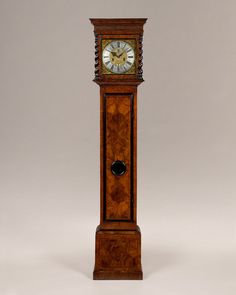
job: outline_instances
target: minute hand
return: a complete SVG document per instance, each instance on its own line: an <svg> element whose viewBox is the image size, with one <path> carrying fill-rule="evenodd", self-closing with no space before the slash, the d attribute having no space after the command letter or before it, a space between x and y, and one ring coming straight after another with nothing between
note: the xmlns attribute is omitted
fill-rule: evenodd
<svg viewBox="0 0 236 295"><path fill-rule="evenodd" d="M123 52L119 55L116 56L119 58L125 53Z"/></svg>

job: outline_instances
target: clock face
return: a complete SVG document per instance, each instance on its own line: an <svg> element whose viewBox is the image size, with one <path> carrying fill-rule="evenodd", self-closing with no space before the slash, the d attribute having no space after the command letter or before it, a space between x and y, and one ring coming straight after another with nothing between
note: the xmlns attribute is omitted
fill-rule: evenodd
<svg viewBox="0 0 236 295"><path fill-rule="evenodd" d="M135 55L134 50L131 45L127 42L120 40L115 40L106 45L102 53L102 57L103 63L107 70L113 73L117 74L121 74L125 73L130 70L135 60Z"/></svg>

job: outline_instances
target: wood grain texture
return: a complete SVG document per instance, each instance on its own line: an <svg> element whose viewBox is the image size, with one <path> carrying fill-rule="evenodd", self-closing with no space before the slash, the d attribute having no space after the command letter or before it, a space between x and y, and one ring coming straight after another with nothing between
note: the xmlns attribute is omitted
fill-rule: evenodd
<svg viewBox="0 0 236 295"><path fill-rule="evenodd" d="M102 231L98 230L96 234L96 256L94 274L94 279L137 279L142 279L141 254L141 236L138 226L135 231Z"/></svg>
<svg viewBox="0 0 236 295"><path fill-rule="evenodd" d="M100 164L101 182L100 180L101 198L101 212L100 225L105 229L135 229L136 225L136 195L137 175L136 160L137 138L137 86L121 86L107 85L101 86L100 91ZM114 176L111 171L111 163L117 159L122 160L127 164L127 170L125 174L121 176ZM118 198L123 202L116 202L114 198ZM107 216L107 211L109 212Z"/></svg>
<svg viewBox="0 0 236 295"><path fill-rule="evenodd" d="M106 208L105 216L106 220L131 220L132 216L131 207L133 195L132 190L132 158L131 160L132 144L131 144L133 140L131 135L133 131L132 128L132 112L133 98L132 94L108 94L104 96L106 115L105 119L106 125L105 131L106 135L105 141L106 147L106 153L105 157L106 163ZM120 160L124 162L127 170L123 176L116 176L111 173L111 165L115 160Z"/></svg>

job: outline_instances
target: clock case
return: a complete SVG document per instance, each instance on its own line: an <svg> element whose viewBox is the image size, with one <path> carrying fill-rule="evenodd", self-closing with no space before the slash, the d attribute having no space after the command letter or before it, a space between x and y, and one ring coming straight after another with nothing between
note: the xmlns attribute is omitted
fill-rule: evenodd
<svg viewBox="0 0 236 295"><path fill-rule="evenodd" d="M142 75L142 48L143 26L147 20L146 18L124 19L95 19L93 18L89 20L94 25L95 45L95 76L94 80L100 87L100 223L97 228L96 232L95 255L95 266L93 274L93 279L135 279L139 280L143 278L141 262L141 234L139 226L137 224L137 86L144 81ZM133 73L115 74L107 74L103 71L102 60L102 39L111 40L134 40L135 44L135 69ZM114 167L119 167L118 171L118 175L113 171ZM124 165L123 172L121 162Z"/></svg>

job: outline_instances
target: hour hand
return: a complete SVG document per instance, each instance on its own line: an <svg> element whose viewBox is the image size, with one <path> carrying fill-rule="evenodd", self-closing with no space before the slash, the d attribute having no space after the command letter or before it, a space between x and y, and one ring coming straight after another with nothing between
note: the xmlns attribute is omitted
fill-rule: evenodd
<svg viewBox="0 0 236 295"><path fill-rule="evenodd" d="M117 56L116 54L117 58L119 58L125 53L123 52L118 55Z"/></svg>
<svg viewBox="0 0 236 295"><path fill-rule="evenodd" d="M123 52L117 56L119 58L125 53Z"/></svg>

